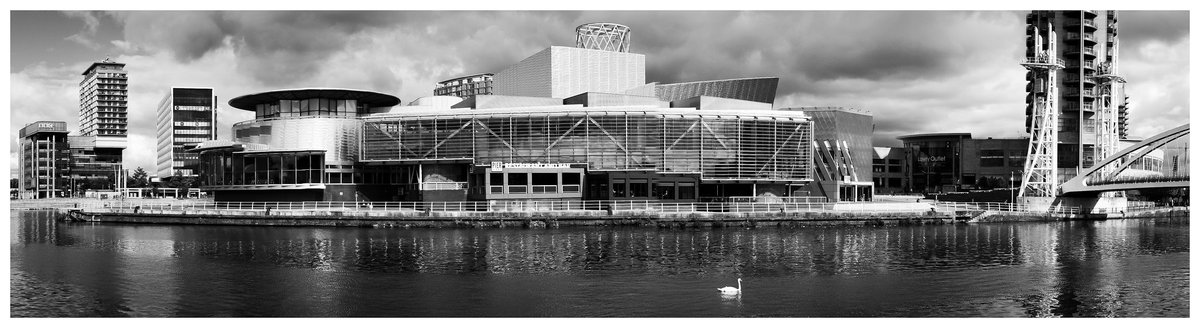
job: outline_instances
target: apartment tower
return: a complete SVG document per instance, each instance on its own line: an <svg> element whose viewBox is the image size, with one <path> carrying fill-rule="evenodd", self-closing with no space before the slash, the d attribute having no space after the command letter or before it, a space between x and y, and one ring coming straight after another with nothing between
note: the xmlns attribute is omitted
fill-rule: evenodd
<svg viewBox="0 0 1200 328"><path fill-rule="evenodd" d="M109 178L111 188L121 188L123 184L123 151L127 147L128 125L128 75L124 68L125 64L106 59L92 64L83 72L83 79L80 83L80 135L88 139L89 151L94 157L96 165L110 164L116 167Z"/></svg>
<svg viewBox="0 0 1200 328"><path fill-rule="evenodd" d="M1113 11L1078 10L1074 11L1034 11L1026 16L1026 57L1031 58L1055 48L1057 58L1064 60L1065 68L1056 72L1059 104L1057 163L1059 183L1075 176L1080 169L1092 166L1104 156L1113 152L1122 133L1127 130L1127 112L1123 81L1117 73L1117 13ZM1037 94L1043 90L1038 90L1037 74L1031 71L1026 75L1027 84L1026 131L1030 132ZM1048 35L1051 30L1058 35L1055 47L1034 41L1039 37L1049 40Z"/></svg>

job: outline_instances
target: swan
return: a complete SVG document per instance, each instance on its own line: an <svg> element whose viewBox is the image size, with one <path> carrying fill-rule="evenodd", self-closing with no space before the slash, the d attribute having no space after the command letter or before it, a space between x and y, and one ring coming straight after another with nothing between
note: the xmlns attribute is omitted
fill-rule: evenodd
<svg viewBox="0 0 1200 328"><path fill-rule="evenodd" d="M727 287L719 288L718 289L722 294L729 295L735 295L740 294L741 290L741 284L742 278L737 278L738 286L737 288L728 286Z"/></svg>

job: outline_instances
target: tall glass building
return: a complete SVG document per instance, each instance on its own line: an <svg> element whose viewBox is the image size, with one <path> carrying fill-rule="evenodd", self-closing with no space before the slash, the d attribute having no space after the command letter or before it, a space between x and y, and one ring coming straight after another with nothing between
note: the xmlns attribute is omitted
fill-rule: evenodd
<svg viewBox="0 0 1200 328"><path fill-rule="evenodd" d="M161 178L171 177L177 174L183 176L197 176L196 168L199 164L199 154L185 152L185 146L214 139L214 129L215 115L213 90L209 88L171 88L158 105L156 120L156 168L157 176Z"/></svg>

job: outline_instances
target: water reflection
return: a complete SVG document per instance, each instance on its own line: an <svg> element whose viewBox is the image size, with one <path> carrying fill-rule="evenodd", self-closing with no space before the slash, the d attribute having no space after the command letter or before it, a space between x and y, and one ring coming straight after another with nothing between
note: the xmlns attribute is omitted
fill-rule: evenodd
<svg viewBox="0 0 1200 328"><path fill-rule="evenodd" d="M13 315L132 316L610 316L1094 316L1187 315L1188 232L1186 219L936 226L670 230L647 228L490 229L486 230L164 226L56 223L47 214L16 212L11 231ZM748 283L746 299L719 297L712 287L742 276ZM83 305L80 312L40 311L38 298ZM635 309L630 298L649 302ZM48 290L65 296L43 298ZM436 305L456 305L454 312Z"/></svg>

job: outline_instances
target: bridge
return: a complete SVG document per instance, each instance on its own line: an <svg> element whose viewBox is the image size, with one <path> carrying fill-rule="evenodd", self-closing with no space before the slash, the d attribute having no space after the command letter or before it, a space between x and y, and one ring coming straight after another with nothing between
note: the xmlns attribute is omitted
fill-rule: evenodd
<svg viewBox="0 0 1200 328"><path fill-rule="evenodd" d="M1154 158L1151 154L1160 154L1164 152L1154 152L1172 144L1174 150L1187 157L1187 138L1190 134L1190 124L1184 124L1137 143L1101 160L1095 165L1081 171L1078 175L1062 184L1060 188L1060 195L1070 197L1094 195L1105 192L1135 190L1174 188L1185 188L1189 186L1190 174L1187 169L1188 161L1184 156L1184 163L1170 163L1173 167L1169 170L1164 167L1153 169L1139 166ZM1177 143L1172 143L1183 138L1183 147L1177 147ZM1168 164L1164 161L1160 166Z"/></svg>

